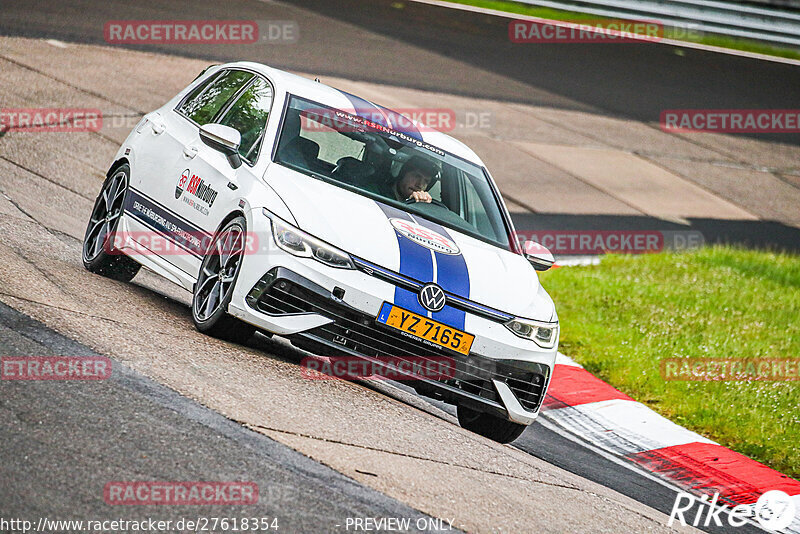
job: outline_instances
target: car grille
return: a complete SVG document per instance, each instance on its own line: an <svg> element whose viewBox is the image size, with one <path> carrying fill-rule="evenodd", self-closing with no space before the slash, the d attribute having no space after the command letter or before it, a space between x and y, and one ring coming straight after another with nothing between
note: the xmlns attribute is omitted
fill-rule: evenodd
<svg viewBox="0 0 800 534"><path fill-rule="evenodd" d="M538 409L549 372L547 365L518 362L534 368L525 368L501 361L482 357L474 353L467 356L418 341L376 322L375 318L333 298L330 292L283 268L268 274L266 278L268 285L260 286L257 297L252 291L248 301L257 310L273 315L282 315L304 313L319 313L335 321L299 335L308 338L318 338L343 347L342 355L352 352L375 358L436 358L449 357L455 361L456 370L454 379L439 379L465 391L499 403L496 392L491 380L496 379L506 382L525 410L534 411ZM328 350L324 356L339 356Z"/></svg>

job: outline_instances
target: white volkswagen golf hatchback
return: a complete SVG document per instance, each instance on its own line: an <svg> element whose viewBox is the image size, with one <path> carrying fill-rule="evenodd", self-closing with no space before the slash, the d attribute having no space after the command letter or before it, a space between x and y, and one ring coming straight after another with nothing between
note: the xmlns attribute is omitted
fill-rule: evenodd
<svg viewBox="0 0 800 534"><path fill-rule="evenodd" d="M552 255L530 243L519 243L499 191L479 157L461 142L358 97L314 81L254 63L242 62L211 67L168 103L143 118L118 151L91 214L83 245L83 260L87 270L120 280L130 280L142 265L193 292L192 317L200 332L241 342L257 331L286 337L299 347L321 356L347 356L382 365L399 358L453 361L453 372L434 377L413 375L409 383L421 394L455 405L463 427L501 442L513 441L536 418L551 379L560 332L553 302L540 284L536 271L551 267Z"/></svg>

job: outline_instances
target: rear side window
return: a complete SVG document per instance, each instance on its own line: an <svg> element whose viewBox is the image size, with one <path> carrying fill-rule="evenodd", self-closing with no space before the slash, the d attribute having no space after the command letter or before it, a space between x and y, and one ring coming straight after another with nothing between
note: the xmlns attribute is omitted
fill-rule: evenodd
<svg viewBox="0 0 800 534"><path fill-rule="evenodd" d="M301 137L315 142L320 148L318 159L334 166L342 159L347 158L355 159L360 162L364 160L366 143L340 135L335 129L331 128L312 117L304 117L301 122Z"/></svg>
<svg viewBox="0 0 800 534"><path fill-rule="evenodd" d="M240 132L241 140L239 151L241 156L251 163L256 161L261 145L261 140L265 130L273 99L273 93L272 88L266 80L260 77L256 77L252 84L240 95L236 101L228 110L219 122L224 125L229 126Z"/></svg>
<svg viewBox="0 0 800 534"><path fill-rule="evenodd" d="M217 76L195 88L179 107L178 111L201 126L210 123L230 98L235 95L254 75L245 71L233 70L226 70Z"/></svg>

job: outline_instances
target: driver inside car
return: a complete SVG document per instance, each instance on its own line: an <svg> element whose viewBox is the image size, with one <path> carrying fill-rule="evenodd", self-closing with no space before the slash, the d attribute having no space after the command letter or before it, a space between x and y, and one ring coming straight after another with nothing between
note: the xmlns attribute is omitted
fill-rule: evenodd
<svg viewBox="0 0 800 534"><path fill-rule="evenodd" d="M409 201L430 203L432 198L428 191L432 186L438 173L438 168L433 162L420 156L413 156L403 165L396 180L387 182L370 184L367 189L382 196L399 201Z"/></svg>

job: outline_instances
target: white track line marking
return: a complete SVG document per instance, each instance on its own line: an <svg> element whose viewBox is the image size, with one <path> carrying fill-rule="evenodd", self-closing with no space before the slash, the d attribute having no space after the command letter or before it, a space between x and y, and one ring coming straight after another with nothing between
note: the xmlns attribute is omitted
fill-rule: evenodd
<svg viewBox="0 0 800 534"><path fill-rule="evenodd" d="M556 421L550 419L548 414L552 412L542 412L536 423L540 424L545 428L574 443L591 451L601 457L625 469L648 479L676 493L688 491L687 490L671 483L625 460L603 448L595 445L587 441L573 431L563 427ZM789 534L800 533L800 517L785 531ZM769 532L751 518L747 518L748 524L765 532ZM798 504L798 510L800 510L800 496L794 496ZM637 498L632 499L641 502Z"/></svg>
<svg viewBox="0 0 800 534"><path fill-rule="evenodd" d="M597 445L620 455L625 455L691 443L716 443L675 423L657 413L640 402L618 399L588 403L572 407L552 409L546 412L550 418L558 421L563 426L571 429Z"/></svg>
<svg viewBox="0 0 800 534"><path fill-rule="evenodd" d="M582 368L582 366L569 357L558 351L555 364L557 364L570 366Z"/></svg>

